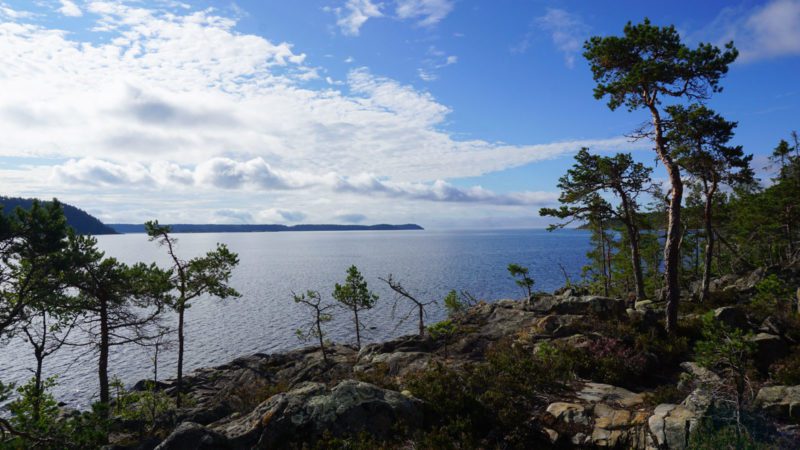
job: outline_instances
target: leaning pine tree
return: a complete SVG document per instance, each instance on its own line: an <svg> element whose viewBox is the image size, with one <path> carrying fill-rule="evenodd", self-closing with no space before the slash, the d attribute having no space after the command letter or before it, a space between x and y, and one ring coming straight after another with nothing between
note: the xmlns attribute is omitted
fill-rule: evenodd
<svg viewBox="0 0 800 450"><path fill-rule="evenodd" d="M635 25L629 22L625 27L623 36L593 37L586 42L584 56L590 63L596 85L593 96L598 99L608 96L608 105L613 111L624 104L629 110L645 109L650 113L653 129L644 134L653 140L656 154L667 170L670 186L667 234L665 245L665 265L666 329L670 334L677 330L677 315L680 298L679 276L681 228L680 219L683 185L679 166L670 153L665 137L664 101L697 100L709 99L711 93L721 91L719 81L739 54L731 42L725 45L724 51L710 44L701 44L694 50L682 43L679 35L674 26L664 27L653 26L646 18L643 23Z"/></svg>
<svg viewBox="0 0 800 450"><path fill-rule="evenodd" d="M240 297L239 293L228 284L234 267L239 264L238 255L228 249L226 245L218 243L216 249L198 257L193 258L187 261L178 257L175 250L176 239L170 235L171 230L169 226L159 225L158 221L147 221L144 226L151 241L155 240L161 245L167 247L167 252L173 263L171 283L176 295L172 305L178 315L178 354L176 383L178 393L176 402L179 407L181 403L184 347L185 345L184 324L185 310L191 306L191 302L201 296L208 295L224 299L231 297Z"/></svg>

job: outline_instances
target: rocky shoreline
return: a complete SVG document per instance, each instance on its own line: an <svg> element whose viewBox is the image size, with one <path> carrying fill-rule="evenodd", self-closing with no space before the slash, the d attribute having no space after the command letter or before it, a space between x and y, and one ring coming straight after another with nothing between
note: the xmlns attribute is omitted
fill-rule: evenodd
<svg viewBox="0 0 800 450"><path fill-rule="evenodd" d="M448 342L428 336L407 336L386 342L367 345L359 351L349 345L331 345L327 365L316 347L275 354L254 354L217 367L198 369L184 378L189 406L159 418L162 434L142 439L134 424L125 424L113 435L111 448L204 449L286 448L325 439L353 437L366 434L379 441L402 442L402 437L425 427L432 419L425 403L404 387L407 378L436 364L456 369L485 361L487 352L501 341L533 351L544 343L581 347L603 337L601 332L588 330L587 322L655 322L664 306L657 302L645 301L630 305L624 300L587 295L568 289L553 295L540 295L531 303L509 300L478 304L454 319L460 331ZM710 390L720 382L718 375L688 359L661 373L650 373L647 380L627 380L625 387L578 378L554 392L542 392L538 409L530 411L527 426L534 430L541 445L562 448L584 448L687 449L690 435L714 405ZM718 298L727 297L732 305L715 308L717 320L751 329L758 348L757 364L766 367L785 356L794 342L768 321L753 324L736 303L750 295L754 283L765 275L764 271L715 281L714 291ZM760 386L755 402L780 442L800 442L800 386ZM677 385L685 395L672 403L654 401L659 385ZM168 394L174 394L175 386L169 381L156 386ZM691 322L691 313L681 318Z"/></svg>

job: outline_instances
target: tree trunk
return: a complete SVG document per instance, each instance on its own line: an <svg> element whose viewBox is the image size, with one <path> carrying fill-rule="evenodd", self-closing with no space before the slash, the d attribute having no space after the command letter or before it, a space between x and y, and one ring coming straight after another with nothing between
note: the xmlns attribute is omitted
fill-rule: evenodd
<svg viewBox="0 0 800 450"><path fill-rule="evenodd" d="M178 324L178 350L177 373L177 382L176 384L177 390L176 407L181 408L183 390L182 389L182 380L184 345L184 315L185 309L183 304L180 304L178 310L179 319Z"/></svg>
<svg viewBox="0 0 800 450"><path fill-rule="evenodd" d="M607 297L609 296L610 286L610 278L609 271L607 267L606 248L606 242L604 228L601 220L599 223L600 237L601 248L602 268L603 276L604 296Z"/></svg>
<svg viewBox="0 0 800 450"><path fill-rule="evenodd" d="M44 354L44 348L45 338L42 341L42 346L36 346L34 351L36 360L35 383L35 393L33 401L32 416L34 422L38 422L40 416L42 401L44 390L42 378Z"/></svg>
<svg viewBox="0 0 800 450"><path fill-rule="evenodd" d="M677 330L677 321L680 298L679 273L681 228L681 204L683 192L683 185L680 175L680 168L672 159L667 150L663 135L662 122L654 102L648 105L652 115L655 135L655 150L667 170L671 186L671 192L668 210L668 220L667 233L664 251L665 259L665 271L664 275L665 283L664 291L666 302L666 331L670 334L674 334Z"/></svg>
<svg viewBox="0 0 800 450"><path fill-rule="evenodd" d="M419 322L419 337L423 337L425 333L424 320L424 311L423 307L420 303L418 306Z"/></svg>
<svg viewBox="0 0 800 450"><path fill-rule="evenodd" d="M98 370L100 393L100 402L107 405L110 401L109 383L108 376L109 340L108 305L105 299L100 299L100 340L99 353Z"/></svg>
<svg viewBox="0 0 800 450"><path fill-rule="evenodd" d="M354 313L355 326L356 330L357 347L360 351L361 346L360 335L360 324L358 316L358 308L354 305L353 309Z"/></svg>
<svg viewBox="0 0 800 450"><path fill-rule="evenodd" d="M324 345L323 332L322 334L320 315L319 310L317 310L316 327L319 340L320 349L322 353L323 357L323 361L327 364L328 360Z"/></svg>
<svg viewBox="0 0 800 450"><path fill-rule="evenodd" d="M625 212L626 218L624 222L627 228L631 251L631 259L633 271L637 300L641 300L645 298L644 281L640 257L639 242L640 238L638 229L635 222L635 211L632 211L630 202L624 192L620 191L618 193L622 200L622 205Z"/></svg>
<svg viewBox="0 0 800 450"><path fill-rule="evenodd" d="M712 212L713 196L716 190L716 184L712 184L711 188L706 194L704 213L704 221L706 236L706 242L704 266L704 270L702 284L701 302L706 303L709 299L710 281L712 269L712 261L714 249L714 236L712 226Z"/></svg>

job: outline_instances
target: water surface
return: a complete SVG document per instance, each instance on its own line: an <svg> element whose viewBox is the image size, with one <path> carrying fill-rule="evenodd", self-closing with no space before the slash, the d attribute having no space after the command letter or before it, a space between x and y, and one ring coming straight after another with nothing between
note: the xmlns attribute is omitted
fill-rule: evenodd
<svg viewBox="0 0 800 450"><path fill-rule="evenodd" d="M373 328L366 333L366 341L379 341L416 331L413 319L401 324L398 317L392 317L393 294L378 278L391 274L420 299L440 301L429 309L428 321L432 323L445 317L440 302L450 289L466 290L481 299L520 298L523 293L506 272L507 263L514 262L529 267L538 290L551 291L565 283L560 264L574 280L579 276L589 245L589 233L585 231L504 230L500 231L457 231L301 232L258 233L177 234L179 255L186 259L212 249L217 242L225 243L240 256L240 265L235 269L231 284L242 294L242 298L225 300L201 297L187 310L185 369L223 364L236 357L261 352L275 352L303 346L293 332L308 321L307 311L292 301L292 291L318 290L329 299L335 282L343 282L346 269L352 264L357 265L374 291L381 297L376 307L364 315L364 322ZM73 406L83 407L96 397L96 355L81 348L66 348L46 360L46 373L59 376L56 398ZM98 244L107 254L128 263L154 261L166 267L169 262L164 250L141 234L98 236ZM135 346L115 347L110 360L110 371L129 384L152 375L151 350ZM30 347L19 339L0 347L0 380L22 382L30 377L34 361ZM346 311L338 310L333 321L327 325L328 337L337 343L354 341L353 326ZM165 376L174 374L175 355L168 351L160 357L159 370ZM170 314L166 320L176 323L176 315Z"/></svg>

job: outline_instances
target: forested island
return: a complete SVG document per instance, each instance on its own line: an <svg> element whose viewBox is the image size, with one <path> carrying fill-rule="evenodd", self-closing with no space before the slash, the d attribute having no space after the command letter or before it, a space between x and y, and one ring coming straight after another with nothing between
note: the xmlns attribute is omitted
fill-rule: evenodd
<svg viewBox="0 0 800 450"><path fill-rule="evenodd" d="M346 224L306 224L292 225L270 224L170 224L170 228L173 233L198 233L263 232L310 231L390 231L413 230L423 230L424 228L416 224L391 225L387 224L366 225ZM146 233L145 224L109 224L108 226L118 233Z"/></svg>
<svg viewBox="0 0 800 450"><path fill-rule="evenodd" d="M797 449L800 438L800 139L795 132L769 143L775 174L768 180L757 180L747 150L730 143L737 125L706 106L739 53L732 45L685 45L674 26L656 26L647 21L628 24L620 35L591 37L584 50L596 84L595 97L607 101L610 109L625 107L649 121L640 138L652 140L654 153L668 174L664 186L653 182L653 168L634 161L629 153L605 155L578 150L573 166L560 178L560 206L539 211L554 220L553 228L588 223L593 242L582 277L553 292L539 292L531 269L509 261L508 276L519 287L520 299L477 299L468 292L452 290L445 298L425 298L411 280L401 283L390 274L369 280L353 265L324 293L298 286L292 298L309 321L296 335L311 346L290 352L243 357L215 367L183 374L185 311L202 296L234 300L240 295L230 283L239 257L222 244L186 261L175 246L174 228L151 221L143 225L150 241L168 256L168 267L141 263L131 266L102 254L95 239L70 232L59 202L39 203L0 217L0 239L3 265L0 304L0 334L24 339L39 364L25 386L0 386L0 401L10 401L7 415L0 419L0 444L6 448L223 449L280 448L315 449L525 449L548 448L721 449ZM96 351L99 397L89 412L61 407L49 390L56 381L43 372L43 361L61 348L76 323L88 331L84 346ZM379 282L388 286L419 332L386 342L362 345L363 313L383 301L370 288ZM153 376L127 389L109 379L109 354L134 343L154 349ZM168 335L177 339L177 371L166 379L158 370L158 350ZM327 328L334 313L352 318L351 342L329 342ZM444 305L449 316L438 323L427 323L426 310L434 301Z"/></svg>
<svg viewBox="0 0 800 450"><path fill-rule="evenodd" d="M74 229L76 233L88 235L98 235L117 234L117 231L107 225L103 224L100 220L79 208L71 205L62 203L63 212L68 225ZM30 209L36 199L27 198L9 197L0 196L0 206L3 212L7 214L13 213L17 207L25 209Z"/></svg>

